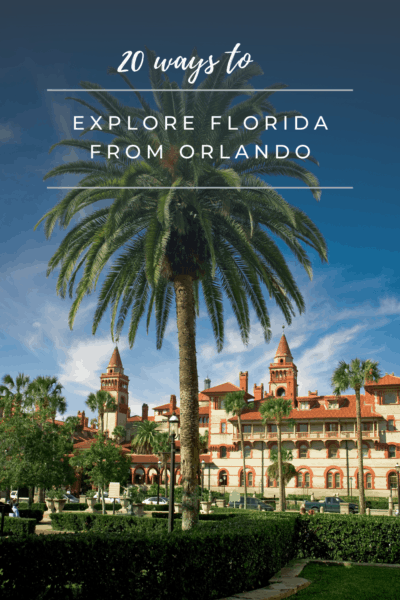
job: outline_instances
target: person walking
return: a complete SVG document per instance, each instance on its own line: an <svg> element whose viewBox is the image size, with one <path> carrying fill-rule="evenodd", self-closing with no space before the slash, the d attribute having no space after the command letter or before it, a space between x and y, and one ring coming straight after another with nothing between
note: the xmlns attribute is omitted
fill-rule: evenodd
<svg viewBox="0 0 400 600"><path fill-rule="evenodd" d="M18 507L19 505L17 501L14 501L12 507L12 515L11 512L9 516L14 516L12 517L20 518L20 515Z"/></svg>

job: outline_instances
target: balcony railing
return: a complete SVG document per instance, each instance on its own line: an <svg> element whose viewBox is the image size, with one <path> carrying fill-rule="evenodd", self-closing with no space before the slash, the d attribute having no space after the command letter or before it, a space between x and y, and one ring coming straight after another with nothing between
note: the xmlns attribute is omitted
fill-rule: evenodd
<svg viewBox="0 0 400 600"><path fill-rule="evenodd" d="M281 435L282 440L295 439L347 439L356 438L357 435L357 431L351 432L325 431L327 432L282 432ZM254 433L244 433L243 436L244 440L266 440L277 439L277 432L268 432L264 433L256 432ZM363 431L362 434L363 439L369 439L374 438L379 439L379 432L367 431ZM236 431L233 435L233 440L240 440L240 434Z"/></svg>

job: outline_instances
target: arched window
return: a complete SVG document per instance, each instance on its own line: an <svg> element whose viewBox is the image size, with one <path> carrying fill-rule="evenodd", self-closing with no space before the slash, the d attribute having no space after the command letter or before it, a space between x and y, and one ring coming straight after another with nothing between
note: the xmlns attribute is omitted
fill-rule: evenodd
<svg viewBox="0 0 400 600"><path fill-rule="evenodd" d="M219 485L227 485L227 475L226 471L221 471L219 475Z"/></svg>
<svg viewBox="0 0 400 600"><path fill-rule="evenodd" d="M220 446L220 458L226 458L227 456L227 451L226 447L222 446L221 448Z"/></svg>
<svg viewBox="0 0 400 600"><path fill-rule="evenodd" d="M251 454L251 447L247 445L245 446L244 447L244 457L246 458L250 458Z"/></svg>
<svg viewBox="0 0 400 600"><path fill-rule="evenodd" d="M388 447L388 458L396 458L396 447L391 445L391 446Z"/></svg>
<svg viewBox="0 0 400 600"><path fill-rule="evenodd" d="M389 478L389 488L392 489L397 489L398 477L397 473L390 473Z"/></svg>
<svg viewBox="0 0 400 600"><path fill-rule="evenodd" d="M248 486L253 486L253 474L252 472L248 472L248 477L247 475L248 482Z"/></svg>
<svg viewBox="0 0 400 600"><path fill-rule="evenodd" d="M362 445L362 455L364 458L368 458L369 446L368 444L364 443Z"/></svg>
<svg viewBox="0 0 400 600"><path fill-rule="evenodd" d="M302 470L298 472L297 477L297 487L310 487L310 474L306 471Z"/></svg>
<svg viewBox="0 0 400 600"><path fill-rule="evenodd" d="M328 449L328 458L338 458L339 449L337 445L333 444L331 444Z"/></svg>
<svg viewBox="0 0 400 600"><path fill-rule="evenodd" d="M341 487L340 482L340 473L334 470L332 470L328 472L327 476L327 480L326 485L327 483L327 488L331 488L331 489L335 488L339 488Z"/></svg>
<svg viewBox="0 0 400 600"><path fill-rule="evenodd" d="M372 489L372 475L369 473L367 473L366 476L366 488L371 489Z"/></svg>
<svg viewBox="0 0 400 600"><path fill-rule="evenodd" d="M308 448L308 446L304 444L301 444L299 448L299 458L307 458Z"/></svg>
<svg viewBox="0 0 400 600"><path fill-rule="evenodd" d="M279 388L277 391L277 397L284 397L286 392L287 391L283 388Z"/></svg>

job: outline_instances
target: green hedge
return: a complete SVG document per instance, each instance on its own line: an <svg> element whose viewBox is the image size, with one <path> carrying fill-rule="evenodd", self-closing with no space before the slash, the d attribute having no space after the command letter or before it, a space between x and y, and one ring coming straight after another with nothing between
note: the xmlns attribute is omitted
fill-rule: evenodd
<svg viewBox="0 0 400 600"><path fill-rule="evenodd" d="M357 515L323 514L317 514L311 517L305 515L298 519L298 558L306 557L359 562L367 562L396 564L400 563L400 517L386 517Z"/></svg>
<svg viewBox="0 0 400 600"><path fill-rule="evenodd" d="M78 586L79 597L117 597L123 600L153 600L158 597L167 600L213 600L268 585L269 578L294 557L295 539L294 520L256 522L240 518L218 523L208 523L190 532L183 532L179 529L168 535L165 522L148 519L137 519L165 529L152 532L138 529L134 534L118 533L88 533L84 535L72 535L30 536L22 546L11 539L0 541L0 561L2 572L2 600L27 597L38 598L45 591L47 598L70 598L73 584ZM15 570L15 556L24 568ZM122 516L111 520L123 522L128 519ZM70 513L69 517L82 517L79 513ZM197 554L193 560L193 548Z"/></svg>
<svg viewBox="0 0 400 600"><path fill-rule="evenodd" d="M168 513L169 507L168 505L147 505L145 504L143 505L144 511L167 511Z"/></svg>
<svg viewBox="0 0 400 600"><path fill-rule="evenodd" d="M52 522L52 528L55 530L64 530L76 532L84 531L121 532L130 532L139 530L149 530L160 529L159 524L149 519L128 515L107 515L88 513L83 514L74 512L76 513L55 513L49 516Z"/></svg>
<svg viewBox="0 0 400 600"><path fill-rule="evenodd" d="M87 509L88 507L89 506L85 503L69 503L64 505L63 511L83 511Z"/></svg>
<svg viewBox="0 0 400 600"><path fill-rule="evenodd" d="M43 511L41 510L29 509L19 509L20 516L21 518L30 519L35 519L38 524L43 518Z"/></svg>
<svg viewBox="0 0 400 600"><path fill-rule="evenodd" d="M94 509L98 511L102 511L102 504L100 503L98 503L94 505ZM111 504L105 504L105 510L108 511L113 511L113 505ZM123 505L115 503L115 511L117 511L121 509Z"/></svg>
<svg viewBox="0 0 400 600"><path fill-rule="evenodd" d="M30 534L34 534L36 525L37 522L35 518L26 518L4 517L4 524L3 533L7 535L18 536L18 537L23 536ZM0 566L2 561L1 556L0 557Z"/></svg>
<svg viewBox="0 0 400 600"><path fill-rule="evenodd" d="M227 514L199 514L199 520L204 521L223 521L232 517L240 516L233 513ZM151 517L155 519L168 519L169 514L165 513L152 513ZM182 519L182 514L180 513L174 513L174 519Z"/></svg>

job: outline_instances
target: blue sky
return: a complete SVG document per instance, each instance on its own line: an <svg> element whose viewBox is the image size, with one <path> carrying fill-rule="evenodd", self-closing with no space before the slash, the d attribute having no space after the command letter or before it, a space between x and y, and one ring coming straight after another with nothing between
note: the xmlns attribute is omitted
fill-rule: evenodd
<svg viewBox="0 0 400 600"><path fill-rule="evenodd" d="M285 252L306 301L307 311L285 329L299 372L300 394L317 389L330 394L330 377L339 360L357 357L378 360L383 371L400 375L398 352L400 317L398 254L400 207L398 192L399 83L397 59L400 48L395 35L394 2L369 3L347 2L324 3L311 1L275 3L256 0L249 5L206 1L192 8L187 2L153 3L147 7L122 1L115 6L101 2L78 3L72 0L66 7L45 1L20 11L8 5L2 12L6 26L2 33L0 74L2 107L0 115L1 190L0 285L0 374L57 375L65 388L69 415L83 408L87 394L98 389L99 375L106 368L113 349L107 316L95 336L90 335L96 296L89 297L80 310L73 331L68 329L67 318L71 300L61 300L55 293L55 276L46 279L47 263L65 234L59 230L46 242L42 228L32 231L35 224L62 196L62 192L46 190L46 185L74 185L77 181L66 177L43 182L44 175L55 166L77 158L78 154L65 147L48 154L52 143L79 135L72 130L73 115L84 114L65 94L47 93L46 88L78 88L81 80L95 82L107 88L124 87L121 79L106 74L108 66L118 67L126 50L154 49L161 58L188 56L195 45L201 57L217 56L239 44L262 68L265 74L252 82L257 88L283 81L289 88L316 89L354 89L354 93L279 93L271 98L276 110L295 109L314 122L322 114L329 130L278 131L267 139L270 144L308 144L321 166L309 166L324 186L354 186L353 190L324 191L318 204L309 191L291 190L281 192L285 199L304 210L326 236L330 264L323 264L311 253L315 277L311 282L289 254ZM229 380L238 385L239 370L248 370L250 390L262 381L267 388L269 369L282 331L283 317L269 301L273 338L267 346L253 312L250 344L244 348L229 304L225 304L225 347L218 355L204 305L197 323L197 344L200 390L207 374L214 386ZM119 345L125 369L130 378L130 403L133 415L140 413L142 401L154 407L167 401L171 393L179 396L177 336L173 308L161 352L156 350L154 323L148 336L143 325L131 350L123 336ZM130 79L138 87L149 87L146 65ZM273 185L296 185L295 180L276 178L268 182ZM117 97L125 103L132 101L126 93ZM180 83L182 73L169 74Z"/></svg>

